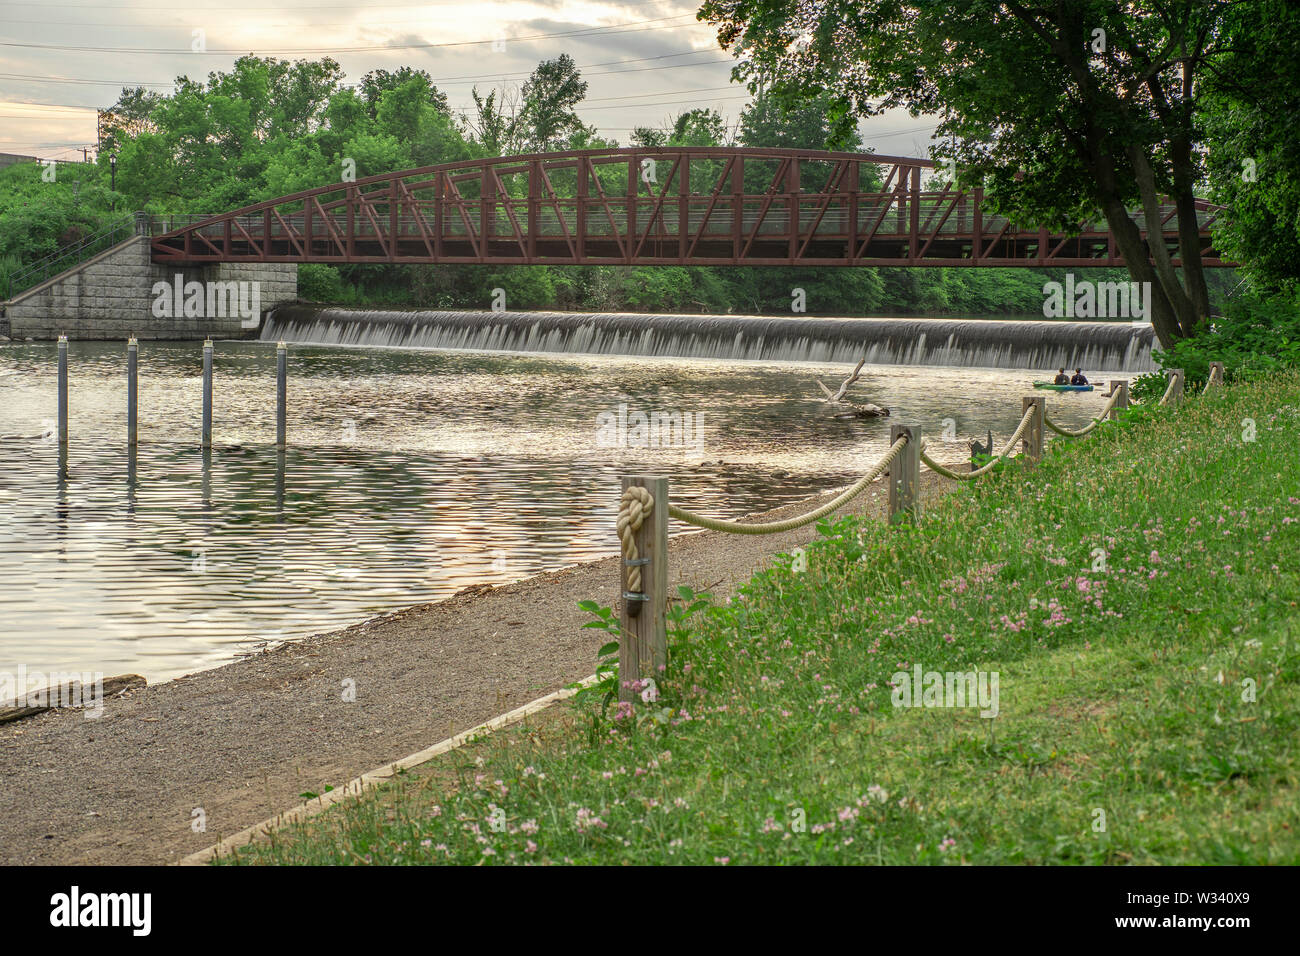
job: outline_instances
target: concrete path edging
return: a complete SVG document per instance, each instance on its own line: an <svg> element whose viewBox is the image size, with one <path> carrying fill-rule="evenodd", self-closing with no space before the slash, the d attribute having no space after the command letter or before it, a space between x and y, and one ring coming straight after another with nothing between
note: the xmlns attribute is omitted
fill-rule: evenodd
<svg viewBox="0 0 1300 956"><path fill-rule="evenodd" d="M444 740L430 747L362 775L337 788L223 839L214 845L185 857L175 865L204 865L232 853L235 849L252 843L279 827L307 819L353 796L358 796L395 777L398 772L424 763L442 754L455 750L474 739L511 725L556 703L574 696L580 690L595 684L599 678L593 674L574 685L551 693Z"/></svg>

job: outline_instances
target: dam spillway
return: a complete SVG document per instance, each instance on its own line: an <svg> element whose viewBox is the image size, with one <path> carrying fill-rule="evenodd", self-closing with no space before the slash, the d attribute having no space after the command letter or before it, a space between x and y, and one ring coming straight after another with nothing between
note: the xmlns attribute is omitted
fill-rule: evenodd
<svg viewBox="0 0 1300 956"><path fill-rule="evenodd" d="M1155 338L1151 326L1119 322L913 318L847 318L609 313L371 310L293 305L273 309L263 325L261 340L304 344L539 353L671 357L729 360L854 363L865 355L869 364L1031 369L1082 368L1088 372L1148 371L1155 367L1150 353Z"/></svg>

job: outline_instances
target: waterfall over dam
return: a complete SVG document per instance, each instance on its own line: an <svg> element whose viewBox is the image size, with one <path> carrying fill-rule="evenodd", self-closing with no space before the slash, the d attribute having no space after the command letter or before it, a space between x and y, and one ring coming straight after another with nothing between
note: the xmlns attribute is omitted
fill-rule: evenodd
<svg viewBox="0 0 1300 956"><path fill-rule="evenodd" d="M291 306L274 308L264 323L260 339L301 344L695 358L771 361L854 363L865 354L868 363L1047 370L1083 368L1087 373L1152 370L1153 328L1122 322L1093 322L911 318L836 318L612 313L397 311Z"/></svg>

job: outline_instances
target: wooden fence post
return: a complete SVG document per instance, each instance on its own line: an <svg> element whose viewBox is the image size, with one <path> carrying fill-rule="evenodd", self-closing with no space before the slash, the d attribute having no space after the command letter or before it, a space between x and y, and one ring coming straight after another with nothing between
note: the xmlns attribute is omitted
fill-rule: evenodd
<svg viewBox="0 0 1300 956"><path fill-rule="evenodd" d="M641 602L630 596L627 587L627 558L620 562L619 592L622 596L620 616L621 632L619 659L619 700L628 702L638 695L630 689L632 682L645 678L658 679L667 659L666 632L668 517L668 478L656 476L624 476L621 488L642 487L651 491L654 508L634 534L641 577ZM632 604L639 604L639 610L632 611Z"/></svg>
<svg viewBox="0 0 1300 956"><path fill-rule="evenodd" d="M897 523L905 519L915 521L921 516L921 504L919 492L920 453L921 437L919 429L899 424L890 424L890 446L905 434L909 439L889 466L889 519L891 523Z"/></svg>
<svg viewBox="0 0 1300 956"><path fill-rule="evenodd" d="M1175 383L1169 397L1169 405L1177 405L1182 402L1184 395L1184 369L1168 369L1167 374Z"/></svg>
<svg viewBox="0 0 1300 956"><path fill-rule="evenodd" d="M1210 369L1207 387L1213 387L1225 384L1225 367L1223 362L1219 361L1212 361L1210 364Z"/></svg>
<svg viewBox="0 0 1300 956"><path fill-rule="evenodd" d="M1116 400L1108 414L1108 418L1112 421L1119 420L1121 409L1126 409L1130 406L1129 393L1129 380L1111 380L1110 385L1112 394L1117 396Z"/></svg>
<svg viewBox="0 0 1300 956"><path fill-rule="evenodd" d="M1022 451L1032 463L1042 459L1044 447L1045 396L1025 396L1022 402L1022 415L1032 407L1034 411L1022 439Z"/></svg>

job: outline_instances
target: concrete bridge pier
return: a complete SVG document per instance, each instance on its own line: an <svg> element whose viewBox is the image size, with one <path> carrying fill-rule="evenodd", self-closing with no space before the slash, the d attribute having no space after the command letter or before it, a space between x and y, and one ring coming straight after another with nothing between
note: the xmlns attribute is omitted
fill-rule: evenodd
<svg viewBox="0 0 1300 956"><path fill-rule="evenodd" d="M199 266L162 265L151 262L149 236L135 236L0 304L0 334L16 340L53 340L64 333L74 340L158 339L255 338L260 333L261 317L270 308L297 298L297 265L293 263L217 263ZM203 286L202 307L185 308L185 286L196 281ZM159 282L168 284L168 293L156 288ZM178 274L181 296L174 294ZM260 314L251 315L254 301Z"/></svg>

